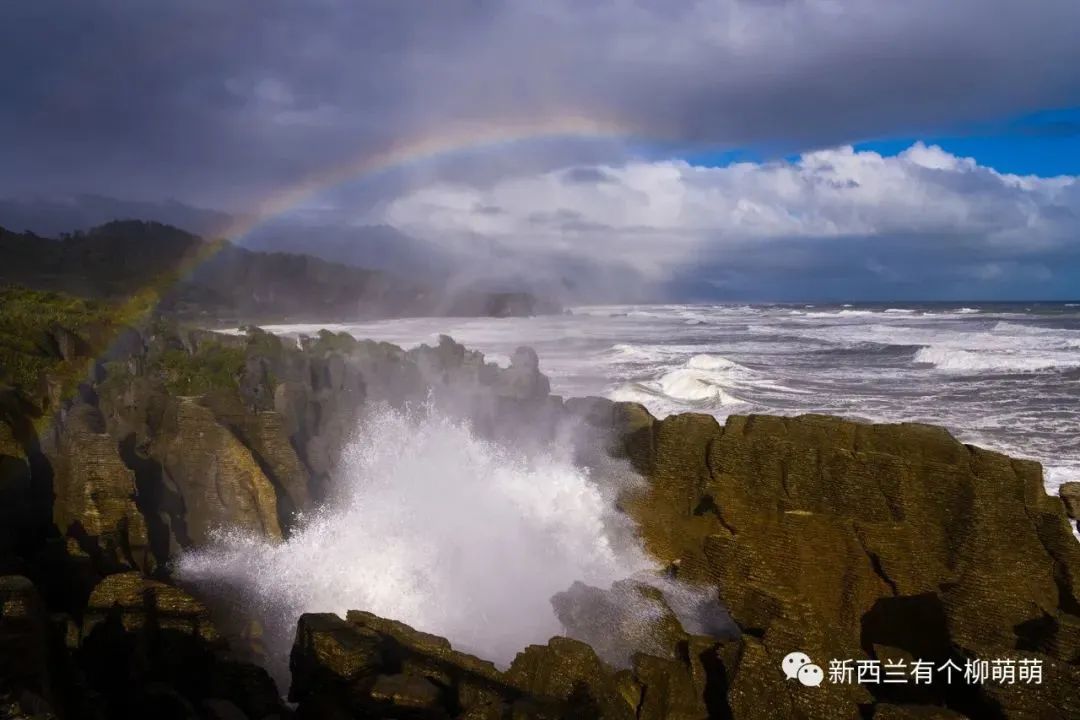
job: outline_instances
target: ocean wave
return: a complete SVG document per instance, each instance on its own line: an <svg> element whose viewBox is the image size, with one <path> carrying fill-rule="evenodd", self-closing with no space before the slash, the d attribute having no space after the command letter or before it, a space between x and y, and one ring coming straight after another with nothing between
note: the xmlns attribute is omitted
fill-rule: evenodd
<svg viewBox="0 0 1080 720"><path fill-rule="evenodd" d="M992 351L985 352L941 347L928 346L917 350L912 361L917 364L929 364L942 371L958 373L971 372L1034 372L1067 368L1080 365L1080 357L1066 358L1059 355L1026 355L1014 352Z"/></svg>
<svg viewBox="0 0 1080 720"><path fill-rule="evenodd" d="M798 314L809 317L866 317L879 314L872 310L833 310L829 311L814 312L802 313Z"/></svg>
<svg viewBox="0 0 1080 720"><path fill-rule="evenodd" d="M619 343L610 347L607 354L610 359L617 363L639 363L643 364L650 363L661 363L667 361L671 353L668 349L661 346L649 345L639 345L624 343Z"/></svg>
<svg viewBox="0 0 1080 720"><path fill-rule="evenodd" d="M866 355L879 356L904 357L922 347L919 343L904 344L881 341L872 341L866 340L837 345L816 350L820 355L828 357L842 356L861 357Z"/></svg>
<svg viewBox="0 0 1080 720"><path fill-rule="evenodd" d="M712 371L727 370L748 370L745 367L722 356L706 354L701 354L691 357L687 362L687 368L691 369Z"/></svg>
<svg viewBox="0 0 1080 720"><path fill-rule="evenodd" d="M721 404L730 404L738 401L734 397L727 393L719 378L712 372L687 368L670 372L661 377L657 382L662 393L670 398L695 402L706 401Z"/></svg>
<svg viewBox="0 0 1080 720"><path fill-rule="evenodd" d="M976 308L965 307L961 307L954 312L957 314L977 314L982 311Z"/></svg>
<svg viewBox="0 0 1080 720"><path fill-rule="evenodd" d="M739 377L747 377L750 372L747 368L720 355L698 354L688 359L683 366L673 369L669 368L656 378L641 382L627 383L616 389L612 395L612 399L641 402L652 408L656 399L667 400L662 409L668 410L671 403L693 407L716 407L743 402L729 392Z"/></svg>
<svg viewBox="0 0 1080 720"><path fill-rule="evenodd" d="M1068 336L1080 338L1080 330L1061 328L1044 327L1036 325L1003 321L998 321L993 327L993 332L1020 335L1026 335L1050 337L1051 336Z"/></svg>

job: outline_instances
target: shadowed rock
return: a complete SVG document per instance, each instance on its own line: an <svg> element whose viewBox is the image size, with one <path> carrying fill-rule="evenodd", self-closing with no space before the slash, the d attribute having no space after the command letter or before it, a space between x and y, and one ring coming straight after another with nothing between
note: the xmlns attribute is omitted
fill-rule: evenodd
<svg viewBox="0 0 1080 720"><path fill-rule="evenodd" d="M483 660L454 650L445 639L424 633L402 624L354 610L345 621L333 615L302 615L292 656L293 684L289 698L298 703L297 717L340 717L597 718L635 719L643 688L627 671L616 672L600 660L589 645L566 638L553 638L548 644L526 647L504 673ZM674 661L651 671L656 683L684 684L692 697L694 685L688 665ZM706 717L704 706L699 698L695 717ZM679 679L668 678L673 672Z"/></svg>
<svg viewBox="0 0 1080 720"><path fill-rule="evenodd" d="M1060 496L1065 506L1067 514L1071 518L1076 519L1080 518L1080 482L1068 482L1062 484L1059 491Z"/></svg>

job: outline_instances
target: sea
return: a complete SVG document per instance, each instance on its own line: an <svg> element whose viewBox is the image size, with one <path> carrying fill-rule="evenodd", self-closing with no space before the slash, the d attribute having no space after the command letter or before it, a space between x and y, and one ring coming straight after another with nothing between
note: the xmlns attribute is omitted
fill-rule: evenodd
<svg viewBox="0 0 1080 720"><path fill-rule="evenodd" d="M525 318L409 318L350 324L269 326L267 330L294 337L324 328L410 347L435 341L443 333L505 365L516 346L529 345L537 351L554 393L568 397L592 395L642 403L658 416L687 411L710 413L721 419L733 414L766 413L788 415L822 412L875 423L910 421L943 425L962 441L1042 462L1047 491L1054 494L1063 481L1080 481L1080 303L968 303L636 305L575 307L560 315Z"/></svg>

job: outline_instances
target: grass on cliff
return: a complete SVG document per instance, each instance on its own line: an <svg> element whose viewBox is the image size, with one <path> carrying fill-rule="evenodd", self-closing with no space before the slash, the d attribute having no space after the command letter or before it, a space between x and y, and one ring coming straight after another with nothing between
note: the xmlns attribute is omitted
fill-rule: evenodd
<svg viewBox="0 0 1080 720"><path fill-rule="evenodd" d="M20 389L35 397L39 392L44 373L63 370L63 359L57 346L56 333L61 329L77 335L84 343L87 336L103 335L115 322L115 307L107 303L74 297L54 292L45 292L10 286L0 288L0 381ZM88 342L85 352L90 353L95 349ZM84 368L73 368L71 373L80 373Z"/></svg>
<svg viewBox="0 0 1080 720"><path fill-rule="evenodd" d="M208 394L212 392L235 391L237 387L237 379L243 371L245 360L245 352L242 348L230 347L218 342L203 342L195 354L189 354L186 350L178 349L166 350L160 357L159 369L165 381L166 387L171 394L187 396Z"/></svg>

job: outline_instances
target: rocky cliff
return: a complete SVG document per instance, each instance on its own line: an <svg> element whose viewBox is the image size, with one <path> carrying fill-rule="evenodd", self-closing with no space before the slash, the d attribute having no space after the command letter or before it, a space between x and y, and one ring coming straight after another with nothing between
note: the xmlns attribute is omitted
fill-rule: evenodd
<svg viewBox="0 0 1080 720"><path fill-rule="evenodd" d="M940 427L863 425L828 417L731 417L723 426L710 416L684 415L658 420L638 405L552 397L534 352L522 348L503 369L448 339L412 350L325 333L293 343L256 330L232 337L159 322L100 341L91 332L54 323L32 346L34 360L0 398L0 716L80 718L347 718L351 717L486 718L1057 718L1080 717L1080 553L1061 499L1045 495L1038 465L959 443ZM574 587L552 600L567 636L524 649L506 670L455 650L443 639L364 612L299 617L289 687L277 688L235 632L170 576L169 563L180 549L201 546L215 527L232 524L269 538L288 537L298 512L315 507L328 491L340 449L366 406L428 402L453 410L491 439L517 442L524 427L538 443L568 425L577 429L581 462L592 463L601 482L607 457L631 464L645 482L625 489L618 505L636 522L643 544L675 580L704 588L723 603L738 632L715 638L687 631L653 588L631 583L608 589ZM780 665L793 650L805 653L827 671L830 659L954 663L997 658L1038 662L1043 682L825 683L813 688L785 678ZM618 611L628 595L655 608L645 640ZM613 656L627 657L626 668L608 664Z"/></svg>

